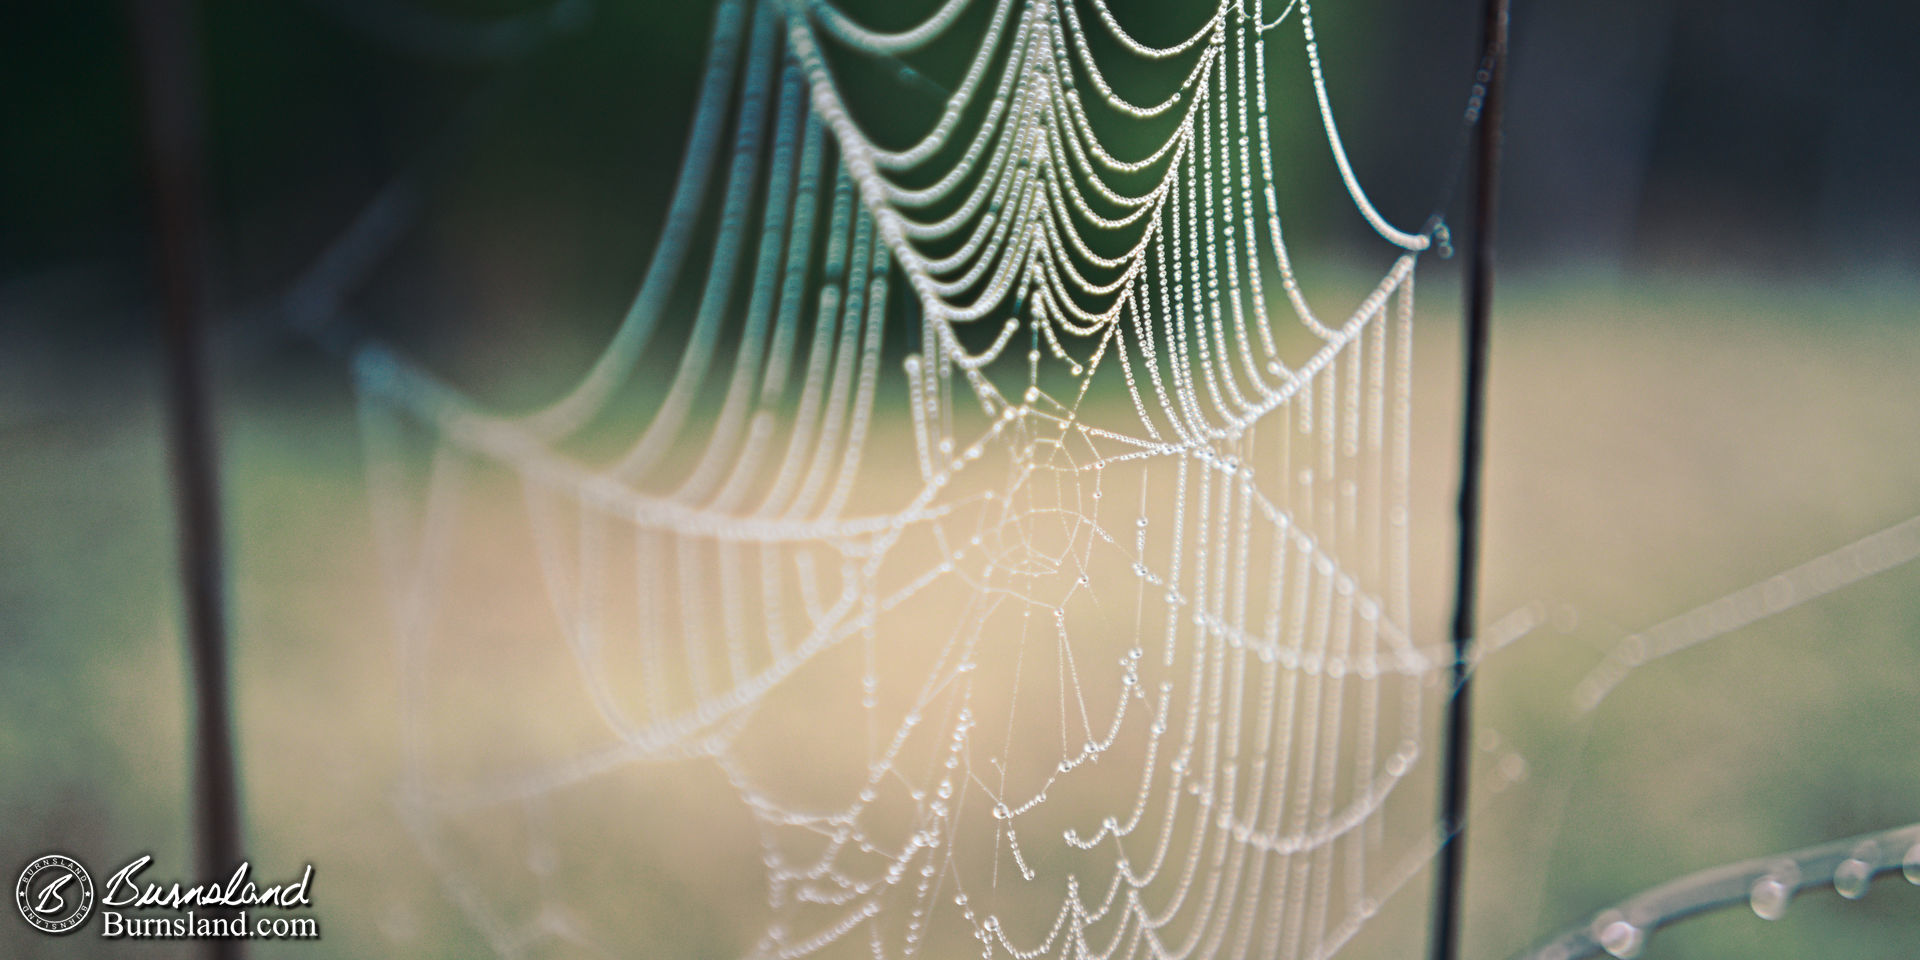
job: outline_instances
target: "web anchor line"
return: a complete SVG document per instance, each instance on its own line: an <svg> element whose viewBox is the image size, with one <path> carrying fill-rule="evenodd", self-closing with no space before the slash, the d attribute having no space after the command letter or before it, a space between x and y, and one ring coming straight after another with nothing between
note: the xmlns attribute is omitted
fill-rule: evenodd
<svg viewBox="0 0 1920 960"><path fill-rule="evenodd" d="M1728 907L1747 905L1763 920L1781 918L1793 897L1802 890L1830 886L1847 900L1864 898L1875 877L1899 870L1909 881L1920 885L1920 823L1790 851L1707 869L1664 883L1595 914L1591 920L1517 956L1515 960L1584 960L1591 957L1638 957L1656 931L1693 916Z"/></svg>

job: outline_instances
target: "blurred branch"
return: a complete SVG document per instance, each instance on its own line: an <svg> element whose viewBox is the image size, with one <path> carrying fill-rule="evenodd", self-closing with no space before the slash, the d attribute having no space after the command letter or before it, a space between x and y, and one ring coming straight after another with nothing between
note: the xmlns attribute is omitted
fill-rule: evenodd
<svg viewBox="0 0 1920 960"><path fill-rule="evenodd" d="M238 775L234 749L217 442L205 352L206 246L202 175L202 125L195 8L191 0L133 0L130 7L139 62L156 259L161 290L172 467L178 516L182 589L193 678L195 767L201 875L208 877L227 876L244 858L241 839ZM208 940L209 955L219 959L244 956L242 940Z"/></svg>

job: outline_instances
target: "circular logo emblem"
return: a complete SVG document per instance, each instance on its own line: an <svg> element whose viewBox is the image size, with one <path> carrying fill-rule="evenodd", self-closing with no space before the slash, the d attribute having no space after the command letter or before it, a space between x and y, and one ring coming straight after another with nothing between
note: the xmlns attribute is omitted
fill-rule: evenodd
<svg viewBox="0 0 1920 960"><path fill-rule="evenodd" d="M29 924L48 934L63 934L79 927L89 917L94 905L94 891L90 876L78 860L62 855L54 854L38 858L26 867L16 884L16 901L22 915Z"/></svg>

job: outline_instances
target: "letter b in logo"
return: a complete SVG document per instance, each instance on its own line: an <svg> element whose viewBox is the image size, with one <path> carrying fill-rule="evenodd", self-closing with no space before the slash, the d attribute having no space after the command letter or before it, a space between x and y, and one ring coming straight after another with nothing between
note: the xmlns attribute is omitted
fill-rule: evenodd
<svg viewBox="0 0 1920 960"><path fill-rule="evenodd" d="M34 927L49 934L63 934L79 927L88 918L94 905L94 891L90 877L82 865L69 856L54 854L41 857L26 866L16 885L16 902L23 917Z"/></svg>

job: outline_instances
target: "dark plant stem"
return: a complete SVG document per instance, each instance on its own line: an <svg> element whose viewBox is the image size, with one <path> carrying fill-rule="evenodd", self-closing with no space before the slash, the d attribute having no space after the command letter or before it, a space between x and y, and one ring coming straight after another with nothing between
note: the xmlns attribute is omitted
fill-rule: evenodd
<svg viewBox="0 0 1920 960"><path fill-rule="evenodd" d="M1454 960L1458 955L1469 770L1472 750L1470 718L1473 650L1480 552L1486 386L1494 276L1495 231L1508 25L1508 0L1484 0L1481 67L1469 113L1477 113L1476 164L1474 184L1473 239L1467 261L1465 361L1461 469L1457 509L1458 541L1452 638L1454 653L1443 753L1440 830L1431 952L1432 960Z"/></svg>
<svg viewBox="0 0 1920 960"><path fill-rule="evenodd" d="M200 874L210 883L231 875L243 857L231 711L217 449L205 351L205 242L201 182L201 135L194 8L191 0L130 0L130 10L139 58L156 259L161 298L171 461L176 501L182 585L194 692L194 741ZM209 955L222 960L244 956L240 940L208 939Z"/></svg>

